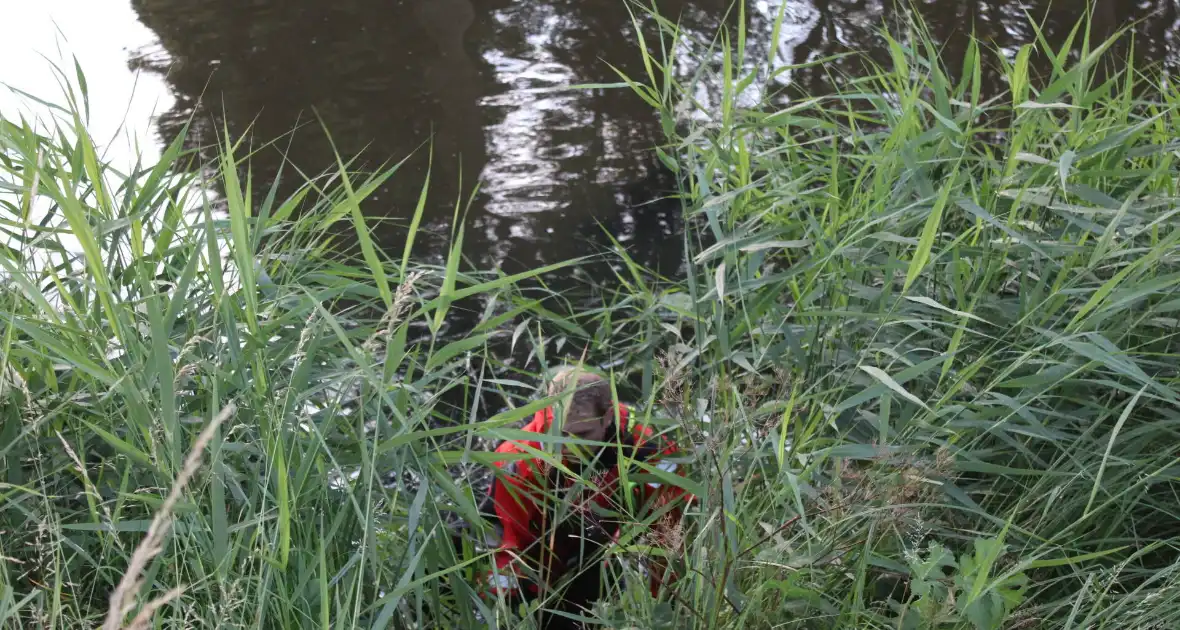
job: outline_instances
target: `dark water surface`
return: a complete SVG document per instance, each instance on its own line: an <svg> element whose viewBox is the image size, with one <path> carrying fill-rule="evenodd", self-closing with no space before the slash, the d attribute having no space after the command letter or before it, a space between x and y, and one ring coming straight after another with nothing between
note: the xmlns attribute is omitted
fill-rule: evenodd
<svg viewBox="0 0 1180 630"><path fill-rule="evenodd" d="M642 74L632 22L623 0L207 0L197 3L172 0L130 0L138 19L159 38L159 48L132 57L131 65L162 74L177 101L158 121L159 135L169 137L195 112L197 142L212 143L223 123L234 136L251 133L256 143L279 139L276 148L262 150L253 161L255 180L264 191L285 156L306 173L332 168L332 150L311 112L321 116L341 153L375 166L419 152L364 208L369 216L410 217L426 170L425 142L434 139L435 157L427 219L440 238L423 246L437 255L442 253L456 199L468 196L477 180L482 188L470 211L466 250L478 266L519 270L602 249L601 224L629 245L641 262L672 273L679 262L677 203L646 204L674 186L652 159L650 148L661 140L658 122L648 106L626 90L544 91L565 85L618 81L611 65L636 77ZM899 18L890 0L788 0L780 41L768 42L782 0L750 1L752 50L775 48L781 63L797 63L852 49L869 50L886 60L876 29ZM1061 41L1085 11L1086 0L1031 1L999 0L926 0L919 9L952 60L962 52L970 26L995 47L1010 50L1035 38L1022 13L1044 16L1049 39ZM1099 35L1139 18L1137 55L1177 66L1179 0L1099 0L1094 13ZM724 0L663 0L659 9L702 37L717 31L731 3ZM824 92L831 67L794 72L788 80L807 93ZM400 248L401 238L396 228L378 234L392 250Z"/></svg>
<svg viewBox="0 0 1180 630"><path fill-rule="evenodd" d="M190 117L194 120L193 143L212 146L224 124L232 136L250 135L254 148L276 140L251 161L258 195L264 195L285 157L307 174L333 168L333 152L314 115L321 117L341 153L374 167L419 152L364 208L368 215L406 221L412 213L426 169L426 143L433 138L435 155L427 220L436 238L425 238L419 255L439 257L444 253L455 203L481 184L468 218L466 252L476 266L514 271L602 250L608 242L599 224L618 237L640 262L673 274L680 262L679 204L666 201L649 204L675 185L653 159L650 148L662 139L657 119L646 104L626 90L551 91L564 85L618 81L611 65L633 76L643 75L632 25L624 0L107 0L156 41L125 43L128 67L162 80L172 105L152 122L157 140L171 138ZM798 63L849 50L866 50L886 63L878 28L901 19L892 0L748 0L750 52L763 58L772 48L780 63ZM1090 2L1086 0L919 0L918 7L954 68L972 28L994 48L1011 53L1035 38L1023 12L1043 19L1049 41L1062 42ZM1180 70L1180 0L1098 0L1093 15L1099 37L1138 19L1135 55ZM659 10L702 38L716 32L730 6L729 0L661 0ZM851 61L848 68L816 67L788 74L793 91L823 93L833 71L856 73ZM391 251L400 251L402 235L391 225L378 230L378 237ZM785 22L778 41L770 41L773 19L785 2ZM74 11L67 2L48 0L54 11ZM998 76L992 76L990 90L1002 90ZM75 52L86 62L88 43Z"/></svg>

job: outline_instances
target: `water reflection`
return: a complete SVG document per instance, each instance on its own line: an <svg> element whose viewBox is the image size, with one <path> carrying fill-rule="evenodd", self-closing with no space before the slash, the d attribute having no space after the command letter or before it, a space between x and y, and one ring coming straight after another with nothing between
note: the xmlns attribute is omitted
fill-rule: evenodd
<svg viewBox="0 0 1180 630"><path fill-rule="evenodd" d="M9 26L0 42L0 111L6 117L24 117L29 120L41 119L50 129L54 126L44 118L48 111L20 93L55 102L61 102L62 92L61 78L53 72L51 63L61 69L68 81L76 83L73 56L77 56L91 88L83 104L89 106L89 131L106 150L104 157L125 170L140 156L149 163L158 158L160 151L152 126L155 115L174 109L174 98L159 74L128 71L127 58L155 57L159 66L168 63L156 43L155 34L144 26L126 3L116 3L112 6L69 0L41 0L37 2L8 3L3 8Z"/></svg>
<svg viewBox="0 0 1180 630"><path fill-rule="evenodd" d="M983 44L987 55L999 51L1012 58L1019 46L1036 42L1036 33L1025 16L1030 16L1041 25L1046 40L1055 47L1063 45L1078 22L1092 8L1092 38L1097 41L1107 38L1123 27L1133 25L1135 58L1140 62L1159 62L1173 75L1180 67L1180 51L1176 40L1180 17L1180 0L982 0L951 2L940 0L918 0L915 4L935 40L939 42L946 65L952 72L961 65L972 31ZM796 48L795 59L813 60L848 50L865 50L879 65L889 66L889 53L877 33L882 25L899 26L905 21L893 0L810 0L818 13L818 21ZM852 58L831 63L825 68L801 72L791 78L797 93L818 94L830 90L832 76L861 74L860 62ZM984 95L998 93L1007 87L995 65L984 68ZM1049 68L1047 58L1033 57L1032 64L1043 72ZM1129 40L1125 40L1115 54L1127 55ZM1083 38L1079 35L1074 44L1080 44Z"/></svg>
<svg viewBox="0 0 1180 630"><path fill-rule="evenodd" d="M657 118L646 104L625 90L554 90L568 84L617 82L612 66L635 76L644 74L624 0L343 0L331 4L316 0L207 0L198 4L171 0L132 0L116 9L78 11L60 0L46 5L57 16L136 16L145 29L104 27L105 42L86 42L77 53L93 63L99 43L139 47L131 56L131 69L148 69L165 82L173 104L158 120L159 137L169 138L191 119L193 145L213 149L224 127L234 138L249 134L257 151L252 163L256 185L267 188L286 160L307 174L332 167L335 154L319 123L330 131L337 151L373 168L411 155L399 173L365 205L368 215L408 219L428 168L428 142L434 145L428 225L434 235L422 238L420 256L439 258L445 251L455 202L481 186L468 215L467 250L475 265L517 270L596 251L608 244L603 229L616 233L642 263L673 273L680 262L676 203L650 203L674 186L649 150L662 139ZM749 0L748 57L784 65L812 61L850 50L864 50L885 66L889 57L877 29L903 22L894 0ZM990 49L1010 53L1034 37L1024 12L1044 20L1046 37L1056 45L1064 40L1090 2L1063 0L923 0L917 4L952 69L960 63L972 27ZM1094 6L1095 35L1101 37L1137 19L1134 54L1176 72L1180 0L1099 0ZM780 90L782 98L821 93L863 70L860 60L843 59L782 74L751 89ZM689 55L702 53L732 5L728 0L665 0L659 8L697 42ZM390 249L401 245L400 229L382 226L378 235ZM704 81L697 95L702 103L715 102L717 84ZM998 92L1005 87L997 72L985 73L985 91ZM783 15L779 36L771 42L774 21ZM695 73L696 64L681 63L678 72ZM100 77L101 89L109 92L112 79Z"/></svg>

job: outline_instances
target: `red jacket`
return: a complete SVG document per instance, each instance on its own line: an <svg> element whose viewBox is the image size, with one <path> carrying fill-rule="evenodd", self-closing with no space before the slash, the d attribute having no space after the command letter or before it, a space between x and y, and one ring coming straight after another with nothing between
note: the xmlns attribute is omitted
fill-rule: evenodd
<svg viewBox="0 0 1180 630"><path fill-rule="evenodd" d="M641 425L631 426L626 407L619 407L618 431L609 433L598 459L599 464L572 497L564 492L578 483L577 479L554 470L543 459L512 457L495 462L497 470L489 493L501 542L494 553L496 569L486 577L490 590L514 595L522 588L533 594L540 590L534 575L549 584L564 572L567 561L585 551L588 539L597 534L601 544L613 541L619 534L619 513L628 504L619 491L619 456L641 461L667 472L683 475L675 463L659 461L678 452L674 442L661 438L652 439L653 430ZM669 502L676 502L668 514L677 519L686 494L682 488L653 481L634 488L631 505L655 510ZM541 441L504 441L496 450L497 455L517 455L529 453L522 445L542 451ZM546 434L553 420L553 410L548 408L536 413L532 421L523 427L523 431ZM628 469L633 474L646 473L643 468L631 463ZM563 516L559 527L552 523Z"/></svg>

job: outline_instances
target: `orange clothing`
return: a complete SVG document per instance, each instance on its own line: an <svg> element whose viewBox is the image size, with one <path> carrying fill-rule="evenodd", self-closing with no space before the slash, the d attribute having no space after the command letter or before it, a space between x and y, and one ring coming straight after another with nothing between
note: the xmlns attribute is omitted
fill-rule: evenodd
<svg viewBox="0 0 1180 630"><path fill-rule="evenodd" d="M617 540L622 522L634 522L635 517L625 516L627 501L619 491L620 457L640 460L667 472L681 474L676 464L660 460L678 453L677 446L668 439L654 438L652 428L630 423L626 407L619 407L616 430L609 432L595 463L582 474L584 483L556 469L539 458L514 458L496 462L497 473L488 496L494 508L493 520L500 534L499 546L494 553L496 570L487 575L489 590L518 595L522 587L527 594L536 594L540 589L538 582L550 583L596 548ZM654 481L633 489L632 505L654 509L674 501L670 516L677 518L685 497L684 489ZM540 434L547 433L553 421L553 410L549 408L538 412L522 430ZM514 455L528 453L522 444L541 451L541 441L504 441L496 450L497 454ZM632 474L647 472L635 465L629 468Z"/></svg>

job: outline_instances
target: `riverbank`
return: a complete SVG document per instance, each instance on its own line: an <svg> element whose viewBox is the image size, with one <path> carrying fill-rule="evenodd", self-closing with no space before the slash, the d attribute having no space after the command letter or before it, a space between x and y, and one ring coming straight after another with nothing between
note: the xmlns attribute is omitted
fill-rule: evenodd
<svg viewBox="0 0 1180 630"><path fill-rule="evenodd" d="M393 171L309 179L292 196L252 197L246 148L225 141L208 201L197 180L172 169L189 157L177 140L154 167L123 174L105 165L76 113L61 122L81 139L43 133L7 120L1 129L4 222L0 457L6 472L0 503L0 622L9 627L97 627L203 427L233 405L204 450L205 462L171 507L171 537L146 565L138 602L167 599L153 615L161 627L477 627L480 619L515 628L517 610L477 598L469 585L488 558L477 546L456 550L445 533L455 513L476 521L469 482L490 460L486 448L533 411L540 374L570 355L613 366L619 386L641 416L693 447L688 485L701 498L674 541L625 536L627 554L664 554L683 569L683 580L653 598L634 578L592 613L609 627L970 628L1173 627L1180 612L1180 541L1176 413L1177 146L1180 94L1154 70L1125 68L1096 41L1073 57L1043 44L1019 50L1004 65L1010 92L994 99L977 90L986 49L974 48L963 67L945 75L920 37L916 50L894 41L892 66L846 82L843 93L768 108L737 106L751 61L726 53L699 67L727 86L722 101L693 112L694 85L660 74L662 56L633 85L665 118L667 164L679 172L688 223L707 233L707 248L689 231L685 280L656 279L619 253L617 291L597 309L558 314L520 287L553 267L513 276L464 269L460 229L444 266L415 263L412 237L400 252L380 251L358 206ZM462 339L446 336L449 313L462 307L477 324ZM343 237L359 242L356 257L340 258L328 244ZM667 23L663 42L646 41L648 50L676 50L678 33ZM530 348L527 363L506 358L503 346ZM1033 80L1029 62L1039 58L1052 71ZM738 32L718 50L741 50Z"/></svg>

